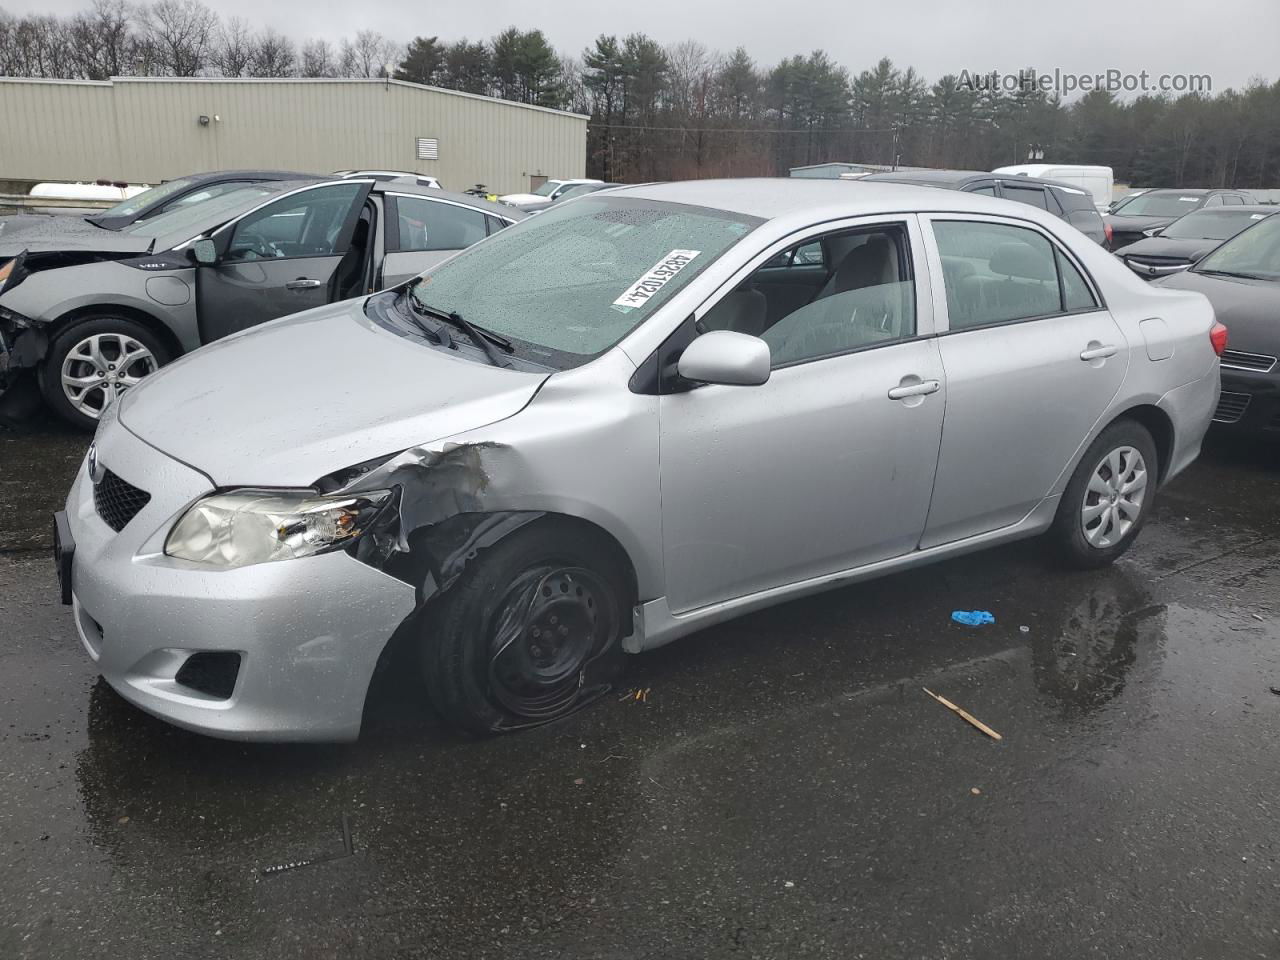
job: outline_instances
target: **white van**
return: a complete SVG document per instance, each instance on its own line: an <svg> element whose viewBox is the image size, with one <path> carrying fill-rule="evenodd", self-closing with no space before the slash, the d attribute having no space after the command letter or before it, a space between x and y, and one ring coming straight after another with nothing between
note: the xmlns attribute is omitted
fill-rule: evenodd
<svg viewBox="0 0 1280 960"><path fill-rule="evenodd" d="M1090 193L1100 213L1107 213L1111 204L1114 179L1112 168L1105 166L1038 164L1024 164L996 168L993 172L999 174L1028 176L1059 181L1083 188Z"/></svg>

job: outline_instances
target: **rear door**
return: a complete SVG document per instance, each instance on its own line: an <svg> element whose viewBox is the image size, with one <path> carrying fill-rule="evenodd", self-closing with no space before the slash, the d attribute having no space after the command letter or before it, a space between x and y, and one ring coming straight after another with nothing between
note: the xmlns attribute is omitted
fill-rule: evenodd
<svg viewBox="0 0 1280 960"><path fill-rule="evenodd" d="M449 201L390 192L384 195L387 212L386 252L382 267L383 287L390 287L411 278L486 237L489 229L484 212Z"/></svg>
<svg viewBox="0 0 1280 960"><path fill-rule="evenodd" d="M1050 493L1119 391L1128 366L1128 343L1080 266L1058 242L1032 223L973 215L931 215L926 235L933 272L942 279L946 320L937 339L947 384L947 400L936 480L922 547L926 548L971 537L1019 522Z"/></svg>
<svg viewBox="0 0 1280 960"><path fill-rule="evenodd" d="M205 344L269 320L325 304L335 298L335 274L349 248L359 215L370 189L371 181L351 180L302 188L261 206L217 230L213 236L218 252L218 263L196 270L198 320L201 340Z"/></svg>

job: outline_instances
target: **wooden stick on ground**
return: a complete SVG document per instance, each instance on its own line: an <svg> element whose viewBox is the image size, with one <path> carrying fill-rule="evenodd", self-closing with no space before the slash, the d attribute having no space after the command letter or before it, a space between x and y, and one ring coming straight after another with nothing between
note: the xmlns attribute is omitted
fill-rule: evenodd
<svg viewBox="0 0 1280 960"><path fill-rule="evenodd" d="M958 715L967 722L990 737L998 741L1002 740L1002 736L992 728L980 721L963 709L940 695L934 693L927 688L922 688L925 693Z"/></svg>

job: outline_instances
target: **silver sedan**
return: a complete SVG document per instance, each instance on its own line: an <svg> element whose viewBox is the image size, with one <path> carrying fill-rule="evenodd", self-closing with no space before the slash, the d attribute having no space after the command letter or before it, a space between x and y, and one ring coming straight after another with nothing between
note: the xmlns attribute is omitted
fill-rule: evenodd
<svg viewBox="0 0 1280 960"><path fill-rule="evenodd" d="M275 740L356 738L374 665L395 646L412 648L438 711L475 734L519 729L569 715L611 689L624 658L710 625L787 599L1039 534L1069 563L1093 568L1113 562L1137 537L1159 488L1195 459L1217 402L1225 332L1200 294L1152 288L1065 222L1023 204L894 184L767 180L690 182L617 189L568 203L499 233L397 289L299 314L217 342L156 373L109 408L57 523L59 577L87 653L122 697L178 725L226 737Z"/></svg>

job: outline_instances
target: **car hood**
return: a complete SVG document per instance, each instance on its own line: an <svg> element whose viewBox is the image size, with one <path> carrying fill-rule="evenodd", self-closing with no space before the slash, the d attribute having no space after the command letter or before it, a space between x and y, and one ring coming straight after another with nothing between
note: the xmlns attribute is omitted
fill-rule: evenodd
<svg viewBox="0 0 1280 960"><path fill-rule="evenodd" d="M32 253L65 252L86 252L130 255L150 252L154 241L151 237L118 232L95 226L82 217L61 215L16 215L0 219L0 258L14 256L25 251Z"/></svg>
<svg viewBox="0 0 1280 960"><path fill-rule="evenodd" d="M207 474L219 486L257 485L306 487L332 472L501 420L523 409L548 375L494 367L402 337L370 321L358 299L287 317L208 345L155 373L122 399L118 417L123 426L157 449Z"/></svg>
<svg viewBox="0 0 1280 960"><path fill-rule="evenodd" d="M1125 246L1116 251L1121 256L1137 256L1175 258L1193 262L1208 253L1225 241L1206 239L1151 237Z"/></svg>
<svg viewBox="0 0 1280 960"><path fill-rule="evenodd" d="M1199 273L1192 270L1155 281L1158 286L1202 292L1214 307L1216 318L1228 327L1229 346L1234 349L1280 356L1280 282L1231 278Z"/></svg>

